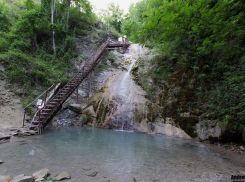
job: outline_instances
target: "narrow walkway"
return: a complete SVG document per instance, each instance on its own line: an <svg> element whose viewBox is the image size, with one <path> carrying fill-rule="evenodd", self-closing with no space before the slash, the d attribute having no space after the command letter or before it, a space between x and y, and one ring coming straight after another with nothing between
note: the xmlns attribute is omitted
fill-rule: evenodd
<svg viewBox="0 0 245 182"><path fill-rule="evenodd" d="M23 126L28 128L31 129L36 130L40 133L49 123L52 119L62 107L62 105L70 96L76 89L80 84L93 70L100 61L103 56L108 52L107 48L117 47L121 47L125 50L129 45L129 44L110 43L110 41L105 41L99 48L89 59L85 64L83 68L61 89L59 90L57 94L52 97L48 102L44 104L42 108L38 110L34 116L31 121L31 123L27 123L24 116L23 122ZM26 113L26 108L25 111Z"/></svg>

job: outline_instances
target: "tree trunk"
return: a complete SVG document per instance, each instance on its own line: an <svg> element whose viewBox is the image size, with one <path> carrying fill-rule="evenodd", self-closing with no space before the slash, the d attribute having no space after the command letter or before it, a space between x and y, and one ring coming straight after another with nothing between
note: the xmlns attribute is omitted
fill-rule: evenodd
<svg viewBox="0 0 245 182"><path fill-rule="evenodd" d="M54 18L55 5L55 1L54 3L55 0L52 0L51 13L51 23L53 26ZM55 55L55 48L56 50L55 43L55 31L52 32L53 46L53 51Z"/></svg>
<svg viewBox="0 0 245 182"><path fill-rule="evenodd" d="M68 5L67 16L66 29L66 38L67 36L67 32L69 28L69 14L70 4L70 0L68 0ZM65 50L66 48L66 40L65 42Z"/></svg>
<svg viewBox="0 0 245 182"><path fill-rule="evenodd" d="M68 27L69 21L69 14L70 4L70 0L68 0L68 4L67 17L66 30L67 32L69 27L69 25Z"/></svg>

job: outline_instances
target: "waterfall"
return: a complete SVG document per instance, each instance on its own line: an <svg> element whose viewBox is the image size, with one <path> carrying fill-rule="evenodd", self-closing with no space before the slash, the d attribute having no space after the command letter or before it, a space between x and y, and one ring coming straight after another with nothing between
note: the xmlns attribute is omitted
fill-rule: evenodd
<svg viewBox="0 0 245 182"><path fill-rule="evenodd" d="M124 76L121 82L120 88L121 87L119 91L119 95L121 95L123 97L127 97L130 89L130 84L131 86L130 82L131 82L130 74L134 65L136 61L137 60L133 60L129 67L127 72Z"/></svg>

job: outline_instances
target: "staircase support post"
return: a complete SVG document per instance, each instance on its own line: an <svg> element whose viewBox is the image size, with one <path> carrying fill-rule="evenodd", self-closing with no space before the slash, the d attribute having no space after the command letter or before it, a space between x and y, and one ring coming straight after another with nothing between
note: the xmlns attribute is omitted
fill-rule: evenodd
<svg viewBox="0 0 245 182"><path fill-rule="evenodd" d="M79 94L78 90L79 86L77 88L77 99L76 97L77 101L77 105L78 103L78 92Z"/></svg>
<svg viewBox="0 0 245 182"><path fill-rule="evenodd" d="M22 127L24 127L25 119L26 111L26 107L24 110L24 114L23 123Z"/></svg>

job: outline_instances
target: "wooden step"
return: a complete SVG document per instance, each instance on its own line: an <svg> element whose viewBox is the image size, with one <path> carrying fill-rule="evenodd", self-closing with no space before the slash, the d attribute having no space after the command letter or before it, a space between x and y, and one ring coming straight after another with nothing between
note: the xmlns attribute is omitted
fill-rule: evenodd
<svg viewBox="0 0 245 182"><path fill-rule="evenodd" d="M60 104L56 105L46 105L46 107L50 107L53 108L60 105Z"/></svg>
<svg viewBox="0 0 245 182"><path fill-rule="evenodd" d="M42 123L42 121L32 121L32 124L37 124Z"/></svg>
<svg viewBox="0 0 245 182"><path fill-rule="evenodd" d="M64 99L54 99L51 101L62 101Z"/></svg>
<svg viewBox="0 0 245 182"><path fill-rule="evenodd" d="M48 115L52 114L52 112L50 113L40 113L40 115Z"/></svg>
<svg viewBox="0 0 245 182"><path fill-rule="evenodd" d="M52 111L54 109L43 109L40 111Z"/></svg>

